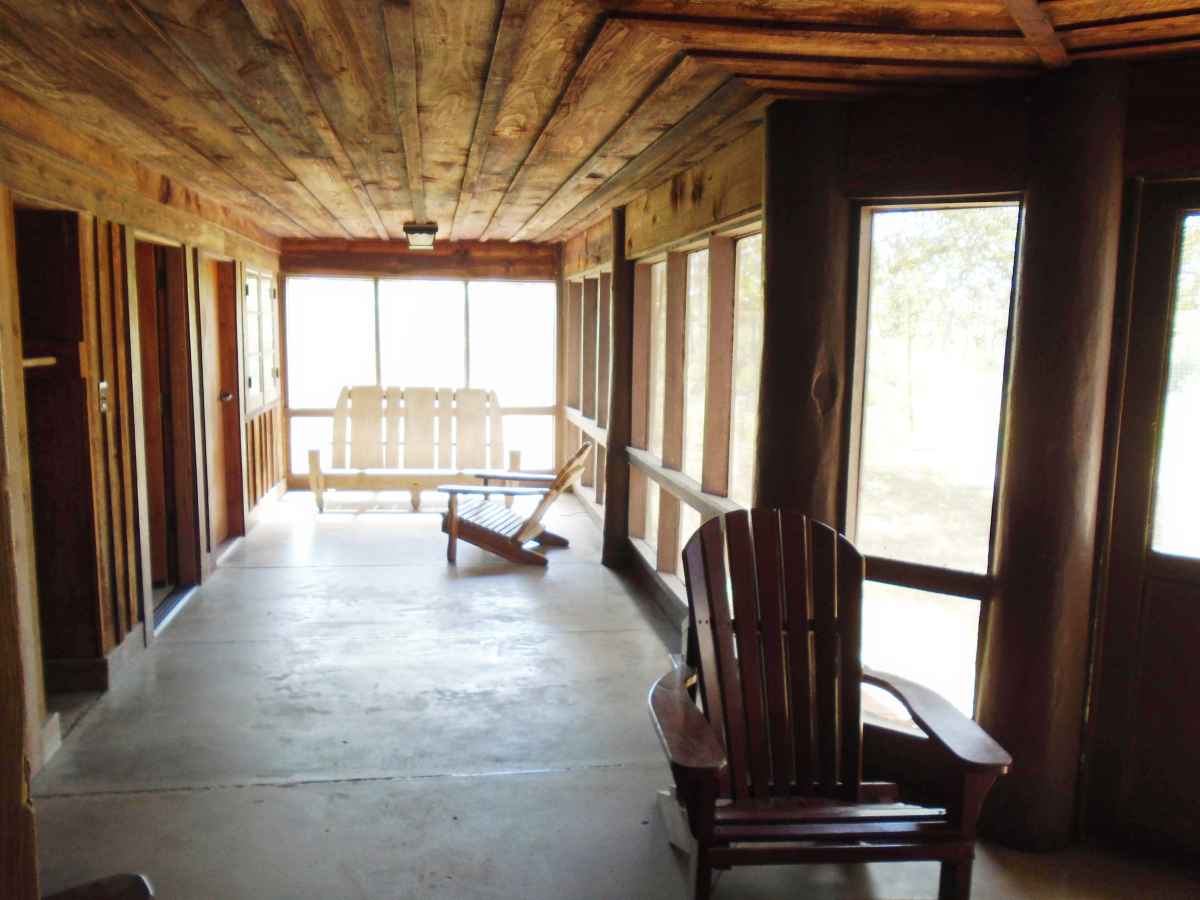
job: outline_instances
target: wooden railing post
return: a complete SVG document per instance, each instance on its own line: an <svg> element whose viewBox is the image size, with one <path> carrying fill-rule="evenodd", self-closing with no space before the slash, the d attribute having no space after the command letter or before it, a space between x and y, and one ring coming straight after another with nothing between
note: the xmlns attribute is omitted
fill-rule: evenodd
<svg viewBox="0 0 1200 900"><path fill-rule="evenodd" d="M611 346L611 363L607 428L608 443L606 458L603 550L602 561L606 566L619 566L626 564L630 557L629 529L630 469L626 448L630 444L634 355L634 264L625 256L625 210L621 206L612 211Z"/></svg>

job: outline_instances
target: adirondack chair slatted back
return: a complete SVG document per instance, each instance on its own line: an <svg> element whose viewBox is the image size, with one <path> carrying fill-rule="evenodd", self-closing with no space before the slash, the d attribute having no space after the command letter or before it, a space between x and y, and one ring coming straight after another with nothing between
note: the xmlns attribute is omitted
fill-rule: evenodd
<svg viewBox="0 0 1200 900"><path fill-rule="evenodd" d="M582 476L592 447L591 443L583 443L559 470L554 481L542 497L534 511L513 538L519 544L532 539L542 532L541 520L554 501L564 492L572 487Z"/></svg>
<svg viewBox="0 0 1200 900"><path fill-rule="evenodd" d="M502 411L495 392L473 389L379 387L372 385L343 388L339 395L334 416L332 456L332 469L430 469L503 468L506 464L503 442Z"/></svg>
<svg viewBox="0 0 1200 900"><path fill-rule="evenodd" d="M863 559L850 542L829 527L790 510L757 509L732 513L706 522L686 545L683 553L691 629L689 661L698 666L700 695L705 713L724 743L729 763L722 793L738 806L754 806L775 797L815 795L857 800L861 778L861 623Z"/></svg>

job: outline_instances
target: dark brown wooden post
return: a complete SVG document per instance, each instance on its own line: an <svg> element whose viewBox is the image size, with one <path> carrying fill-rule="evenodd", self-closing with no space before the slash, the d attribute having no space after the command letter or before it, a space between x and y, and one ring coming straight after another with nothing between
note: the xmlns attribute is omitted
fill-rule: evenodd
<svg viewBox="0 0 1200 900"><path fill-rule="evenodd" d="M777 101L767 109L764 190L764 341L758 430L755 502L758 506L794 507L815 518L843 527L839 485L844 443L845 406L850 376L846 348L848 310L847 275L849 260L849 203L841 188L841 174L846 152L846 110L841 104Z"/></svg>
<svg viewBox="0 0 1200 900"><path fill-rule="evenodd" d="M623 206L612 210L611 343L611 367L609 377L609 397L607 407L607 448L602 563L607 566L618 567L626 564L630 557L629 530L629 464L625 451L630 442L634 356L634 263L625 256L625 212Z"/></svg>
<svg viewBox="0 0 1200 900"><path fill-rule="evenodd" d="M1080 755L1107 376L1113 318L1121 202L1126 73L1121 66L1084 64L1042 78L1033 95L1029 174L1015 332L1013 338L1009 413L997 509L995 582L986 617L978 696L978 720L1014 757L1012 772L992 792L985 813L986 832L1016 846L1046 849L1067 845L1073 836Z"/></svg>

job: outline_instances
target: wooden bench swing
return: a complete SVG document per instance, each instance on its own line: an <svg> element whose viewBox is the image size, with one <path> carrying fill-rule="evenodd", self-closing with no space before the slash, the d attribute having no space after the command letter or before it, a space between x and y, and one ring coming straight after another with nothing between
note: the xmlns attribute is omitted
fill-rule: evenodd
<svg viewBox="0 0 1200 900"><path fill-rule="evenodd" d="M434 490L444 483L474 483L476 479L464 473L464 469L520 469L519 450L505 458L502 409L495 393L488 390L365 385L342 388L336 404L333 425L331 468L323 469L320 450L308 451L310 486L319 511L324 512L326 491L333 489L368 491L391 490L409 491L413 512L420 510L422 490Z"/></svg>

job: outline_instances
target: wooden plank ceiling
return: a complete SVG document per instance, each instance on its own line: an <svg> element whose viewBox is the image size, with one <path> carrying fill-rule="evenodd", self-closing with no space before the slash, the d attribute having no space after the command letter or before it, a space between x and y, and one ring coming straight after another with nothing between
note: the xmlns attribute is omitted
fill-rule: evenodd
<svg viewBox="0 0 1200 900"><path fill-rule="evenodd" d="M137 159L246 214L273 236L304 238L398 238L406 221L436 221L442 239L559 240L655 183L736 139L760 121L767 101L776 96L849 96L953 89L961 83L1022 78L1081 59L1152 56L1200 50L1200 0L580 0L64 0L52 3L0 0L0 129L7 128L19 94L53 113L67 126L116 144Z"/></svg>

